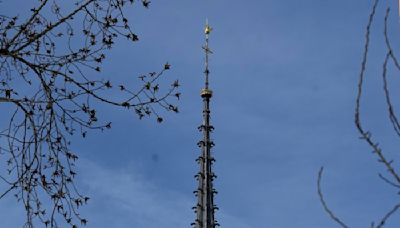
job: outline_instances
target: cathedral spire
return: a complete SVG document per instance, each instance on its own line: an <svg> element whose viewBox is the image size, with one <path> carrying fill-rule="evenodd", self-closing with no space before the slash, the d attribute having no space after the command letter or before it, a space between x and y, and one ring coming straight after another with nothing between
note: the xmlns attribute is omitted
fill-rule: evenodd
<svg viewBox="0 0 400 228"><path fill-rule="evenodd" d="M214 228L220 225L215 221L214 212L218 209L214 203L214 195L217 193L213 187L213 181L216 177L212 170L212 166L215 160L211 154L211 149L215 143L211 140L210 135L214 128L210 123L210 100L213 94L209 87L209 56L212 52L209 47L209 37L212 30L207 21L204 32L205 34L205 44L203 48L205 52L205 87L202 89L200 94L203 100L203 122L199 129L203 135L203 139L198 142L198 145L201 149L201 153L197 160L199 167L199 172L194 176L198 182L198 188L194 192L197 198L197 205L193 207L196 214L196 221L191 225L195 228Z"/></svg>

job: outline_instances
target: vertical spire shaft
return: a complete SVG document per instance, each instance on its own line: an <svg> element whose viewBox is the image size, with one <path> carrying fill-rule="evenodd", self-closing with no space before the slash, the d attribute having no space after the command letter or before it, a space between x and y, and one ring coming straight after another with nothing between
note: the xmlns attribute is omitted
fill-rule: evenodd
<svg viewBox="0 0 400 228"><path fill-rule="evenodd" d="M213 127L210 123L210 100L212 96L212 92L209 88L209 73L210 73L208 64L209 56L212 52L209 48L209 35L212 30L207 21L205 29L206 42L203 48L205 52L205 88L202 89L201 96L203 99L203 122L199 129L203 134L203 139L197 143L201 150L201 154L197 160L200 169L197 175L195 175L198 182L198 187L196 191L194 191L197 198L197 205L193 208L197 216L195 222L191 224L196 228L214 228L220 225L215 221L214 212L217 208L214 204L214 195L216 192L213 186L213 181L216 177L212 170L212 166L215 160L211 154L211 149L214 145L214 144L210 137Z"/></svg>
<svg viewBox="0 0 400 228"><path fill-rule="evenodd" d="M205 89L208 89L209 81L209 70L208 66L209 54L212 53L210 49L209 48L209 35L212 29L208 24L208 18L206 22L205 32L206 42L204 47L203 48L205 51L205 85Z"/></svg>

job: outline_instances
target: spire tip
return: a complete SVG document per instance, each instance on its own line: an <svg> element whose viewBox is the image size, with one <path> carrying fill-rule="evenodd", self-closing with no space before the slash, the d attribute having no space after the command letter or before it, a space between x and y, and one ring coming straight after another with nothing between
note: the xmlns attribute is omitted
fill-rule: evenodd
<svg viewBox="0 0 400 228"><path fill-rule="evenodd" d="M206 19L205 34L208 35L211 33L212 29L209 25L208 20L208 18L206 18Z"/></svg>

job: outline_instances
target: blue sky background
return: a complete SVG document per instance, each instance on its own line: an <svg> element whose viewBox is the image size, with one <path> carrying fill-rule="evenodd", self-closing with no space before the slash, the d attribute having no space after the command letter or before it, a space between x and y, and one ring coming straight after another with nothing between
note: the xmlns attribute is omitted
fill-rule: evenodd
<svg viewBox="0 0 400 228"><path fill-rule="evenodd" d="M141 41L133 45L122 40L108 55L101 77L117 81L126 81L142 73L158 70L167 61L173 65L167 77L171 80L180 79L183 97L179 103L181 113L164 115L165 122L159 124L153 119L138 120L132 113L101 105L102 116L113 122L113 129L102 133L91 132L86 140L76 139L71 147L80 154L79 167L79 185L83 192L91 196L90 204L80 211L90 220L87 227L100 228L112 227L163 228L189 227L195 216L191 209L196 200L192 193L197 186L193 177L198 169L195 159L200 152L196 145L201 136L196 129L201 122L201 100L199 92L203 85L204 56L201 47L204 42L203 28L207 17L214 28L210 43L215 54L211 57L211 86L214 91L212 102L212 122L216 129L213 135L216 145L214 149L216 159L215 170L218 176L215 186L219 193L215 198L220 210L216 216L222 227L237 228L329 228L338 227L325 213L318 199L316 184L319 166L325 166L323 186L328 204L351 227L369 227L371 222L378 220L399 201L396 190L383 183L378 177L379 172L385 173L363 141L359 140L353 121L354 103L364 41L364 31L373 1L317 0L210 1L153 0L149 11L138 6L131 9L131 22ZM381 1L373 28L371 52L367 76L366 95L363 101L363 119L388 153L396 160L398 144L387 118L380 74L384 56L383 29L383 17L387 6L393 7L390 27L395 51L400 49L400 25L397 12L397 0ZM1 227L22 227L24 213L11 197L0 202L0 215ZM16 3L2 2L2 12L17 12L21 15L28 13ZM400 218L397 214L386 227L399 227ZM400 81L391 74L392 85L394 89ZM394 100L399 102L400 91L394 93Z"/></svg>

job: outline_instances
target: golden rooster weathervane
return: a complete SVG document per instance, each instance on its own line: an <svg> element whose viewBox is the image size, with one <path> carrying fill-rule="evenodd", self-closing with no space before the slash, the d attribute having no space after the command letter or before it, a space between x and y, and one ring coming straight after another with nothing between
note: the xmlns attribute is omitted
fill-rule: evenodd
<svg viewBox="0 0 400 228"><path fill-rule="evenodd" d="M208 20L209 19L206 19L205 34L208 35L211 33L212 29L209 25ZM400 3L400 0L399 1Z"/></svg>

